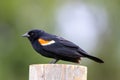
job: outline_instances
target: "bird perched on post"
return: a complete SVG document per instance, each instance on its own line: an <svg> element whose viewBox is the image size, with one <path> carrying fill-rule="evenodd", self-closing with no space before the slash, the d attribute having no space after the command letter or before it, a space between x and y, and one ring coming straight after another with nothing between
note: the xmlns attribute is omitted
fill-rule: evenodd
<svg viewBox="0 0 120 80"><path fill-rule="evenodd" d="M55 58L49 63L55 63L59 60L62 60L76 63L80 63L81 57L86 58L88 58L95 61L99 63L104 63L104 61L96 57L92 56L86 52L78 46L75 44L61 37L44 32L46 31L36 29L35 30L31 30L27 32L23 35L21 36L26 37L27 37L31 43L33 47L37 52L46 57L53 58Z"/></svg>

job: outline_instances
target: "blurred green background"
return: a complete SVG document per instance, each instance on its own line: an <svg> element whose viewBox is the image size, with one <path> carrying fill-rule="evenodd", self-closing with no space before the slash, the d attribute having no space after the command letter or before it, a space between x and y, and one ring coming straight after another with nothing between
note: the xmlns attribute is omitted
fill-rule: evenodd
<svg viewBox="0 0 120 80"><path fill-rule="evenodd" d="M31 29L36 29L36 28L44 30L50 33L53 33L58 35L63 36L62 29L64 33L64 27L59 27L65 24L63 23L70 19L65 19L63 18L67 18L63 15L61 20L60 14L64 15L64 7L67 5L68 8L65 8L65 12L67 9L71 10L75 8L69 8L72 4L72 7L77 4L78 5L82 5L84 4L88 9L86 10L91 10L91 15L98 16L96 20L99 20L93 23L90 22L89 24L93 24L99 22L101 23L98 25L94 24L97 26L101 26L103 27L97 40L97 45L88 51L89 52L90 51L94 55L98 56L104 60L106 62L103 64L98 64L90 60L84 59L81 61L81 65L84 65L88 67L88 80L120 80L120 50L120 0L111 0L113 1L107 0L1 0L0 3L0 80L28 80L29 66L31 64L37 64L48 63L51 59L46 58L38 54L32 49L31 45L27 39L21 37L22 34ZM73 64L74 63L63 62L65 61L60 61L59 63ZM91 46L92 48L92 46L85 43L82 44L86 45L90 46L87 49L85 46L86 50ZM98 28L94 30L98 30L101 28L97 27ZM77 37L80 35L73 35ZM81 42L80 38L78 43ZM74 33L77 30L73 30ZM94 43L94 40L90 42ZM66 16L68 15L66 12ZM68 36L72 36L71 34ZM80 34L82 34L81 31ZM78 10L79 12L79 7Z"/></svg>

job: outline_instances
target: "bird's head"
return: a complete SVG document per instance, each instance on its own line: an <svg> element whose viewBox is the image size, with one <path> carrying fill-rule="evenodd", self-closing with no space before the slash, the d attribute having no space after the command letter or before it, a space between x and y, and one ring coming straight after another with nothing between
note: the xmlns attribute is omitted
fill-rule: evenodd
<svg viewBox="0 0 120 80"><path fill-rule="evenodd" d="M36 40L41 37L44 33L44 31L43 30L39 30L35 29L36 30L31 30L22 35L24 37L26 37L32 42Z"/></svg>

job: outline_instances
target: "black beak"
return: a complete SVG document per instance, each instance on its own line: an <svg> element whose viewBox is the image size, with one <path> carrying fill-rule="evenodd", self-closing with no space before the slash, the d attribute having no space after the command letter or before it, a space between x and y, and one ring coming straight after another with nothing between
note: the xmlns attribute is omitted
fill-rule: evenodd
<svg viewBox="0 0 120 80"><path fill-rule="evenodd" d="M26 33L21 36L23 37L29 37L31 36L27 33Z"/></svg>

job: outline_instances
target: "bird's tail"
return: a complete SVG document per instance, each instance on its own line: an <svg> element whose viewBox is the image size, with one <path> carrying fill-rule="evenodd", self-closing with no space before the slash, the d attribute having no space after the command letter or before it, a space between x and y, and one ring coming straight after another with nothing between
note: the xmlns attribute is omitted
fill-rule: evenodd
<svg viewBox="0 0 120 80"><path fill-rule="evenodd" d="M90 55L83 51L84 52L79 51L82 56L85 57L86 57L90 59L95 61L96 62L100 63L104 63L104 61L96 57Z"/></svg>

